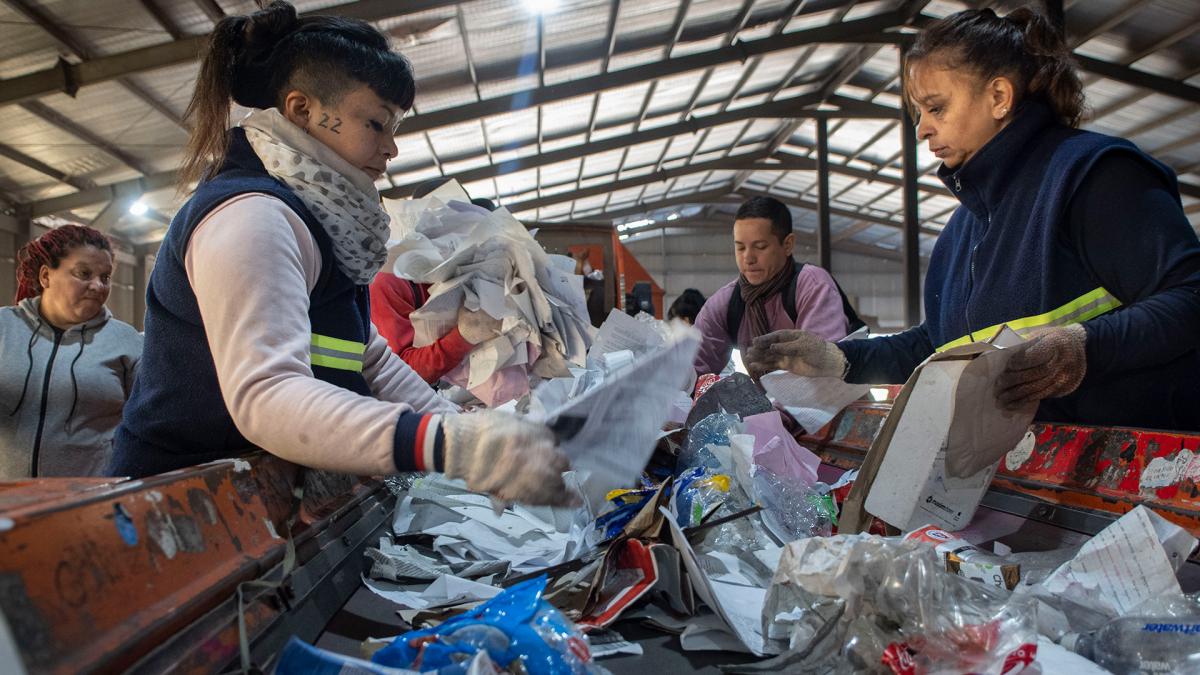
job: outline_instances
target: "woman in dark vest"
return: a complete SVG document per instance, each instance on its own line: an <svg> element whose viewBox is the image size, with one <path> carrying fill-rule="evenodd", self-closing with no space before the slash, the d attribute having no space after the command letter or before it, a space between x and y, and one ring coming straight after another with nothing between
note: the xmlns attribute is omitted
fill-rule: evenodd
<svg viewBox="0 0 1200 675"><path fill-rule="evenodd" d="M374 185L397 150L392 136L413 102L415 87L409 61L389 49L387 38L364 21L324 16L298 17L292 5L277 1L251 16L224 18L215 28L188 112L194 128L181 180L201 182L174 219L164 239L148 286L144 357L115 442L110 474L141 476L242 454L256 447L307 467L365 475L434 470L465 479L470 487L508 500L554 504L572 501L560 477L568 465L547 427L494 411L462 416L394 355L369 322L368 284L385 261L389 223ZM231 100L252 110L234 129L226 129Z"/></svg>
<svg viewBox="0 0 1200 675"><path fill-rule="evenodd" d="M1084 110L1082 86L1061 36L1036 12L1022 8L1002 18L989 10L967 10L934 23L919 36L908 56L906 101L919 119L917 134L943 162L937 174L961 203L939 237L930 260L924 293L926 318L924 324L887 338L831 344L803 332L787 331L762 337L745 357L754 374L783 368L801 374L838 376L855 383L901 383L934 351L991 337L1005 323L1034 341L1000 378L996 395L1011 409L1038 403L1037 420L1200 431L1200 244L1182 209L1174 172L1125 140L1076 129Z"/></svg>

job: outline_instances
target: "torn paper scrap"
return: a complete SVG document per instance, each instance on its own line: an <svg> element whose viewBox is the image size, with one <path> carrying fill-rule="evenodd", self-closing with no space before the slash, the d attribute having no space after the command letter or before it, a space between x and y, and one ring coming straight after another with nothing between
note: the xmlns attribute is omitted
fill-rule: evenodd
<svg viewBox="0 0 1200 675"><path fill-rule="evenodd" d="M861 398L869 392L870 385L853 384L847 383L836 377L804 377L785 371L776 371L763 376L760 381L764 389L771 398L784 406L787 410L806 431L814 433L821 428L852 402Z"/></svg>
<svg viewBox="0 0 1200 675"><path fill-rule="evenodd" d="M630 486L644 468L652 453L678 393L687 379L700 344L700 335L694 328L682 328L667 344L641 356L618 372L607 375L601 383L548 415L548 422L557 428L569 430L560 433L560 448L570 459L574 470L591 473L588 483L595 489L605 490Z"/></svg>
<svg viewBox="0 0 1200 675"><path fill-rule="evenodd" d="M466 602L489 599L501 592L500 588L449 575L441 575L422 591L391 590L393 585L364 578L363 583L375 594L405 607L419 609L460 604Z"/></svg>
<svg viewBox="0 0 1200 675"><path fill-rule="evenodd" d="M599 629L591 631L587 634L590 653L596 659L623 654L636 655L642 655L644 651L642 645L630 642L614 629Z"/></svg>
<svg viewBox="0 0 1200 675"><path fill-rule="evenodd" d="M1148 599L1181 592L1173 560L1186 560L1198 541L1185 531L1144 506L1138 506L1104 529L1083 545L1076 556L1053 572L1041 585L1045 591L1087 604L1113 617L1127 614Z"/></svg>
<svg viewBox="0 0 1200 675"><path fill-rule="evenodd" d="M680 553L692 584L698 596L721 618L732 633L751 653L760 656L779 653L776 649L764 640L761 617L766 595L766 588L723 581L714 581L704 572L704 565L699 559L670 511L665 507L660 507L670 528L673 543Z"/></svg>
<svg viewBox="0 0 1200 675"><path fill-rule="evenodd" d="M641 353L662 345L665 341L653 324L637 320L619 309L614 308L601 326L588 356L594 357L614 351L629 350L636 353Z"/></svg>

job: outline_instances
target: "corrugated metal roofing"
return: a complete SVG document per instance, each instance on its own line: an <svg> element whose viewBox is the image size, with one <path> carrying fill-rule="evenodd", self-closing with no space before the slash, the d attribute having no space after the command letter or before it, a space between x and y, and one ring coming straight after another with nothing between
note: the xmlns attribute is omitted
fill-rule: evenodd
<svg viewBox="0 0 1200 675"><path fill-rule="evenodd" d="M966 8L963 2L795 0L561 0L557 8L538 16L519 0L402 3L315 1L295 3L301 11L323 8L369 16L413 62L419 89L416 114L399 130L399 155L380 188L406 187L439 175L466 174L468 190L520 210L518 216L532 220L575 219L628 221L699 212L704 204L723 214L736 206L717 203L724 192L769 191L795 204L798 228L816 228L809 206L817 197L813 171L771 169L766 163L815 157L815 122L754 114L764 104L820 94L867 102L893 110L899 105L897 48L887 44L858 45L852 35L835 44L800 45L711 63L670 75L655 72L682 58L701 58L734 45L883 15L904 5L936 18ZM181 158L187 131L179 124L198 70L195 61L175 62L82 87L72 95L47 89L34 99L9 102L0 141L0 200L49 209L57 204L46 200L173 169ZM1188 85L1175 95L1085 72L1089 102L1096 115L1086 128L1129 137L1179 171L1192 224L1200 224L1200 7L1193 0L1093 0L1066 3L1068 34L1079 54L1128 68L1126 80L1147 74ZM214 24L198 0L5 0L0 5L0 82L52 69L60 57L71 63L87 62L206 33ZM867 246L896 247L901 211L898 119L838 119L828 122L834 238ZM929 174L921 179L922 249L928 250L956 204ZM116 233L135 242L161 237L162 223L127 215L114 224ZM443 123L467 105L514 96L505 112ZM108 191L54 215L85 222L102 210ZM143 197L156 211L169 216L177 205L175 190L166 187ZM216 0L229 15L252 10L250 0ZM542 90L572 89L539 106L530 103ZM926 175L938 164L922 145L917 162ZM602 86L587 81L607 73L615 80ZM36 167L45 165L66 176L51 176ZM541 159L547 153L562 153L558 162ZM713 115L736 116L714 125ZM845 68L861 52L859 67ZM526 167L498 166L516 160ZM689 194L705 197L688 205Z"/></svg>

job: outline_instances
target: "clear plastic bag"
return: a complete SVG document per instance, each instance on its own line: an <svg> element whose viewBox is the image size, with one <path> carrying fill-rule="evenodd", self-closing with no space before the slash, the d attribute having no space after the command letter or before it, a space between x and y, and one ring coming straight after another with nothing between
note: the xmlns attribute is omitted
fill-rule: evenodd
<svg viewBox="0 0 1200 675"><path fill-rule="evenodd" d="M730 436L742 433L743 425L740 419L735 415L723 412L716 412L704 418L689 429L686 442L677 459L676 474L680 475L690 469L698 467L706 468L715 473L723 470L721 462L713 455L707 446L731 446Z"/></svg>
<svg viewBox="0 0 1200 675"><path fill-rule="evenodd" d="M762 517L767 528L783 543L814 536L829 536L836 523L836 509L828 492L828 486L819 483L809 487L796 480L781 476L761 467L757 467L753 477L753 497L755 502L763 506Z"/></svg>
<svg viewBox="0 0 1200 675"><path fill-rule="evenodd" d="M857 673L1017 673L1035 658L1037 639L1033 606L1028 599L1015 597L946 572L934 551L921 543L867 535L842 535L799 540L786 546L765 601L763 613L769 639L779 640L785 651L777 658L751 666L734 667L733 672Z"/></svg>

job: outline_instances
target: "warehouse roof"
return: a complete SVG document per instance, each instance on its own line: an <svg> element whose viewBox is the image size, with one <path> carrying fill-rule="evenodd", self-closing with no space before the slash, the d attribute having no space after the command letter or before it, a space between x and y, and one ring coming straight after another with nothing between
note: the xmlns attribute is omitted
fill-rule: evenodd
<svg viewBox="0 0 1200 675"><path fill-rule="evenodd" d="M893 257L898 249L902 213L898 49L921 23L971 6L994 5L1000 12L1014 4L946 1L724 0L428 0L298 1L300 12L333 12L372 20L414 62L419 90L415 113L400 127L398 156L380 186L388 195L405 196L414 184L439 175L458 176L472 194L494 198L528 221L611 220L631 238L696 213L717 217L751 194L770 193L794 205L800 229L815 229L817 127L824 120L828 134L834 248ZM187 134L182 114L191 93L205 36L222 15L254 10L247 0L5 0L0 5L0 100L8 114L0 132L0 198L10 211L95 224L137 244L159 239L180 200L173 181ZM1091 0L1064 4L1067 34L1083 70L1092 116L1084 127L1129 138L1177 170L1192 225L1200 225L1200 12L1193 0ZM956 203L931 173L938 162L923 146L918 153L922 250L927 253Z"/></svg>

